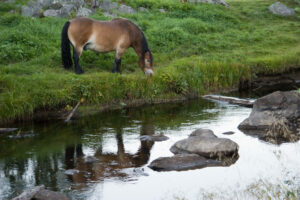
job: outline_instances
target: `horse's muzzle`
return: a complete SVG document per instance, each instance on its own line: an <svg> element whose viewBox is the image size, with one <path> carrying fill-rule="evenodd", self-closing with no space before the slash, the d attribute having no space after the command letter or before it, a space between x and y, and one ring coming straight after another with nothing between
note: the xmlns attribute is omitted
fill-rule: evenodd
<svg viewBox="0 0 300 200"><path fill-rule="evenodd" d="M146 69L144 72L146 76L150 76L154 75L154 74L153 70L149 69Z"/></svg>

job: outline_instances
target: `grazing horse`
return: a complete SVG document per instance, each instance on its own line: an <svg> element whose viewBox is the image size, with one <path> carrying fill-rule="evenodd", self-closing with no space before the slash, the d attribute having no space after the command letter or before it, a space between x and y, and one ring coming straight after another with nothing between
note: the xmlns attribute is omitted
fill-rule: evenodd
<svg viewBox="0 0 300 200"><path fill-rule="evenodd" d="M144 34L139 27L129 20L120 18L109 21L99 21L86 18L76 18L67 22L66 22L62 30L61 46L62 62L65 68L68 69L73 65L71 57L70 44L71 43L73 47L73 58L75 66L75 72L78 74L84 73L79 63L79 59L83 50L92 50L96 52L106 53L107 52L116 51L114 65L112 71L121 73L120 64L121 66L121 58L124 52L130 47L134 49L139 58L138 64L145 74L150 76L154 74L153 67L153 58Z"/></svg>

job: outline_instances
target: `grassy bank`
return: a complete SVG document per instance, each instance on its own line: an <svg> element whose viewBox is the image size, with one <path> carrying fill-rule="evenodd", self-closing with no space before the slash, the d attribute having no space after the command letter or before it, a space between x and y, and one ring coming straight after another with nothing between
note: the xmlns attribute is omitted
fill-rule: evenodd
<svg viewBox="0 0 300 200"><path fill-rule="evenodd" d="M0 3L0 122L32 116L37 110L56 110L66 107L71 107L82 98L86 99L85 105L101 105L109 103L118 103L138 99L170 99L178 97L201 94L222 89L236 87L241 79L250 79L261 73L267 74L283 72L295 67L300 67L300 13L293 17L280 17L270 14L267 7L275 1L263 0L229 0L229 8L217 5L197 4L182 4L176 0L154 1L126 0L125 2L135 8L142 6L149 8L149 12L141 12L131 15L119 15L130 19L141 27L145 33L154 56L155 77L146 78L138 67L137 62L137 57L132 49L128 50L123 57L122 69L124 73L120 75L110 73L114 58L114 53L102 54L97 54L87 51L83 53L81 63L86 73L82 75L77 75L62 68L60 54L60 30L67 19L21 17L18 13L18 6L26 2L17 0L15 4ZM102 12L98 11L92 18L103 20L110 19L103 16ZM294 1L285 1L287 5L294 7L299 4ZM163 8L168 12L164 13L159 12L159 8ZM8 13L12 9L17 10L15 14Z"/></svg>

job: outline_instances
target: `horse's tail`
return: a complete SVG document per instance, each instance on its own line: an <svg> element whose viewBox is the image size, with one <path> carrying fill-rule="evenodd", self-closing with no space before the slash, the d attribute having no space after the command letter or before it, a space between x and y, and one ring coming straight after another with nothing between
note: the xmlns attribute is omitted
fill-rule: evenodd
<svg viewBox="0 0 300 200"><path fill-rule="evenodd" d="M66 69L70 68L73 65L71 57L70 45L70 41L68 35L68 29L70 24L69 20L68 22L66 22L62 30L61 37L61 51L62 63Z"/></svg>

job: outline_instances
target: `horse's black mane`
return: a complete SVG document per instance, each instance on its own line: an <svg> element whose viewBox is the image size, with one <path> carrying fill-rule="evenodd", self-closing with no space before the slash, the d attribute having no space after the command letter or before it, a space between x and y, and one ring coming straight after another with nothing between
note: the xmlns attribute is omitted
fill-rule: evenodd
<svg viewBox="0 0 300 200"><path fill-rule="evenodd" d="M144 62L145 58L145 55L148 51L150 55L150 61L152 66L153 59L152 54L148 46L148 43L144 34L140 27L136 25L136 24L129 20L128 21L133 25L140 31L141 35L141 44L142 58ZM118 17L117 19L119 19Z"/></svg>
<svg viewBox="0 0 300 200"><path fill-rule="evenodd" d="M145 57L145 53L148 52L149 52L150 56L150 61L152 65L152 60L153 60L151 51L150 50L148 46L148 44L145 36L142 30L139 28L140 32L141 30L142 37L141 41L142 49L142 58L144 61Z"/></svg>

